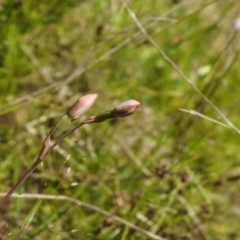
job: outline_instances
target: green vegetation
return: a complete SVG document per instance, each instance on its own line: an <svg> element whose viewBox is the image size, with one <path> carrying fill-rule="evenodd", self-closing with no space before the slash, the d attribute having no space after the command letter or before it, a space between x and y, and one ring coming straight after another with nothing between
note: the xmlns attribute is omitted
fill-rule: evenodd
<svg viewBox="0 0 240 240"><path fill-rule="evenodd" d="M240 5L237 1L165 1L148 0L128 1L126 6L123 1L83 1L69 0L59 1L1 0L0 5L0 184L1 197L16 183L37 158L44 139L51 128L79 97L89 93L99 93L98 98L90 110L85 113L86 118L103 111L108 110L129 99L137 99L142 105L133 116L84 126L65 139L44 161L16 192L29 194L21 198L13 197L0 210L0 238L32 240L52 239L57 240L67 239L92 240L162 239L177 240L196 239L213 240L240 239L240 209L239 194L240 166L239 135L240 131L239 110L240 75L239 68L240 33L234 29L234 23L238 16Z"/></svg>

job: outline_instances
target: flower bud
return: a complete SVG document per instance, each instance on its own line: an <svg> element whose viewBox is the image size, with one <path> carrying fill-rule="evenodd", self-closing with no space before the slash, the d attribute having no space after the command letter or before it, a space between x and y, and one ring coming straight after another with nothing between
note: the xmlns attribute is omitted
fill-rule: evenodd
<svg viewBox="0 0 240 240"><path fill-rule="evenodd" d="M86 112L93 104L98 96L98 94L96 93L92 94L89 94L82 97L72 106L68 112L69 117L74 120L78 118Z"/></svg>
<svg viewBox="0 0 240 240"><path fill-rule="evenodd" d="M115 117L119 117L119 118L128 116L134 113L139 106L141 105L140 102L139 102L135 100L129 100L127 101L122 103L113 109L113 111L112 111Z"/></svg>
<svg viewBox="0 0 240 240"><path fill-rule="evenodd" d="M240 18L239 18L237 19L236 19L234 23L234 27L236 31L240 32Z"/></svg>

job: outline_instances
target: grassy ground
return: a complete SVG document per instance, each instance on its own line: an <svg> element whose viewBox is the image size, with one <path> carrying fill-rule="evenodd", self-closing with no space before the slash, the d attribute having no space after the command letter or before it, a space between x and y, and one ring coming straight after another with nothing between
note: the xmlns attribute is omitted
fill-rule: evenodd
<svg viewBox="0 0 240 240"><path fill-rule="evenodd" d="M33 163L39 152L42 140L54 124L76 99L84 94L98 92L99 98L85 116L90 116L103 110L107 110L128 99L136 99L142 103L141 108L133 115L127 118L84 127L65 139L57 148L30 177L16 193L31 193L20 198L12 198L0 211L0 239L55 239L94 239L197 239L212 240L240 239L240 193L239 112L239 56L240 36L234 29L234 22L238 17L240 5L237 1L155 1L128 1L126 6L120 1L87 1L65 0L32 1L28 0L8 1L1 0L0 5L0 153L0 192L7 192Z"/></svg>

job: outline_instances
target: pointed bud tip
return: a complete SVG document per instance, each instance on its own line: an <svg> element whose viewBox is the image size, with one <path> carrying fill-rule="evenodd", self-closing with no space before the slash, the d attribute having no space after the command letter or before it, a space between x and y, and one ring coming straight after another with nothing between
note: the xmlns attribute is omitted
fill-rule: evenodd
<svg viewBox="0 0 240 240"><path fill-rule="evenodd" d="M68 113L71 118L72 119L76 119L78 118L86 112L93 104L98 96L98 93L92 93L94 94L89 94L84 96L80 98L79 99L70 109Z"/></svg>
<svg viewBox="0 0 240 240"><path fill-rule="evenodd" d="M141 103L135 100L129 100L127 101L126 101L122 103L116 107L115 107L113 111L116 118L117 117L125 117L130 115L134 113L139 106L140 108Z"/></svg>

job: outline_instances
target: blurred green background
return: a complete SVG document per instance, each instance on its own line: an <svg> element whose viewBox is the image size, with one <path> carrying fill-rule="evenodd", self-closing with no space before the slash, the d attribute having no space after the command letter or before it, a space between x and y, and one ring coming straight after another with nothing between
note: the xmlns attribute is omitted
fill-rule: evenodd
<svg viewBox="0 0 240 240"><path fill-rule="evenodd" d="M87 1L67 0L60 1L0 0L0 182L0 192L7 192L34 162L41 148L42 141L51 128L76 100L85 94L98 92L99 96L93 107L86 113L86 117L112 108L129 99L136 99L142 104L135 114L125 119L119 119L81 128L65 139L26 181L17 193L35 193L47 195L66 196L89 203L121 218L155 235L151 236L135 229L129 224L120 222L88 208L79 206L70 201L52 200L22 199L12 198L0 211L0 239L95 239L182 239L231 240L240 239L240 198L239 189L240 169L239 132L179 109L193 110L204 116L225 123L221 117L194 87L207 97L236 127L240 126L239 116L240 78L239 64L240 34L233 26L239 16L240 3L234 0L224 1L139 0L127 2L129 10L133 12L151 39L146 37L124 6L123 2L118 0ZM176 70L157 50L152 41L178 66ZM178 71L185 73L185 79ZM187 83L188 78L193 85Z"/></svg>

